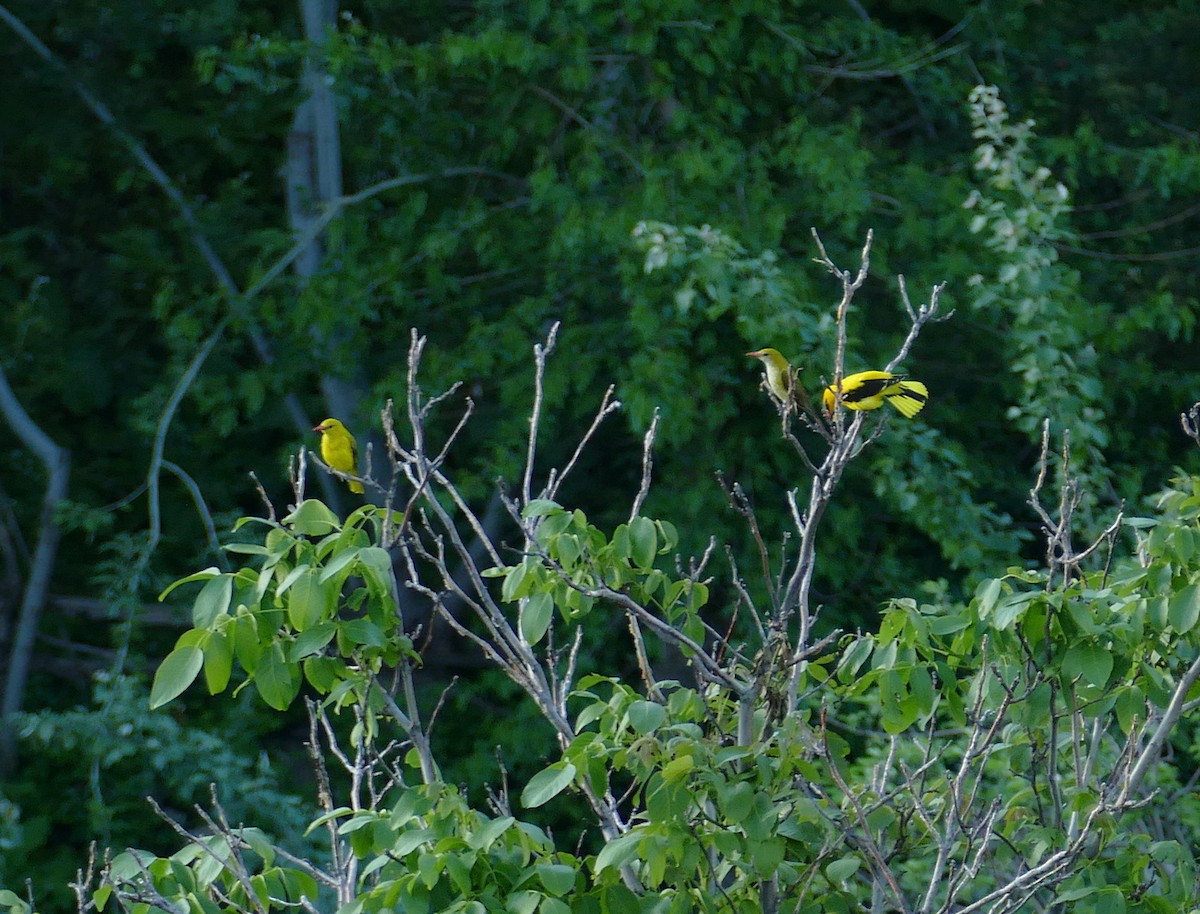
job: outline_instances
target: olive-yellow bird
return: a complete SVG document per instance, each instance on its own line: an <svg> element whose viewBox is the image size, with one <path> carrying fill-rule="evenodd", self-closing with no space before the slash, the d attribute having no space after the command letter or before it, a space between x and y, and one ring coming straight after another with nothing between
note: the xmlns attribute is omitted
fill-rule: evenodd
<svg viewBox="0 0 1200 914"><path fill-rule="evenodd" d="M789 363L777 349L770 347L746 353L746 356L760 359L766 372L767 385L772 394L786 406L807 409L809 405L807 394Z"/></svg>
<svg viewBox="0 0 1200 914"><path fill-rule="evenodd" d="M335 418L327 418L313 429L321 433L320 451L322 459L330 467L345 473L357 475L357 447L355 438L346 428L342 422ZM357 481L345 480L351 492L362 494L365 488Z"/></svg>
<svg viewBox="0 0 1200 914"><path fill-rule="evenodd" d="M924 406L928 396L927 386L919 381L910 380L904 375L897 375L882 371L873 370L855 373L844 378L840 384L842 405L851 410L871 410L880 408L885 401L907 418L913 418ZM826 412L833 413L836 401L835 386L829 386L824 390L822 399Z"/></svg>

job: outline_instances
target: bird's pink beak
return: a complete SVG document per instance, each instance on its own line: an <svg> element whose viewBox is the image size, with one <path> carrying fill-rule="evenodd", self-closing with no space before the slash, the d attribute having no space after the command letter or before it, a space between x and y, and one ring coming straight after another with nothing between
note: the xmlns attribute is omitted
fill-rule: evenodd
<svg viewBox="0 0 1200 914"><path fill-rule="evenodd" d="M323 423L313 427L313 430L320 432L324 431L326 427Z"/></svg>

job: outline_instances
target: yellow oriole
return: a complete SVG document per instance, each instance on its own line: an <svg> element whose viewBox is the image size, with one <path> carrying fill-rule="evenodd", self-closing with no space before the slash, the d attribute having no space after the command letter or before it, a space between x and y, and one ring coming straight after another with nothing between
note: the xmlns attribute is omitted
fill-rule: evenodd
<svg viewBox="0 0 1200 914"><path fill-rule="evenodd" d="M357 447L355 438L337 418L327 418L313 429L321 433L320 451L322 459L330 467L345 473L357 475ZM360 494L364 492L363 484L350 480L345 480L351 492Z"/></svg>
<svg viewBox="0 0 1200 914"><path fill-rule="evenodd" d="M794 370L778 350L773 348L764 348L759 350L748 352L746 356L760 359L766 372L767 385L772 394L787 407L796 406L807 410L809 403L807 395Z"/></svg>
<svg viewBox="0 0 1200 914"><path fill-rule="evenodd" d="M905 376L882 371L873 370L855 373L844 378L840 384L842 405L851 410L871 410L880 408L886 400L906 418L912 418L924 407L928 394L927 386L922 382L910 380ZM829 385L823 393L823 402L826 412L832 413L836 402L835 388Z"/></svg>

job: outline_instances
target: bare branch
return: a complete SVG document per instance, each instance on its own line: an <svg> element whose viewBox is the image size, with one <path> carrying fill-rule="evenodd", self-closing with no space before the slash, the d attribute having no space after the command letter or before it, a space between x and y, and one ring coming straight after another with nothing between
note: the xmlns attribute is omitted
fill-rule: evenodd
<svg viewBox="0 0 1200 914"><path fill-rule="evenodd" d="M1200 402L1197 402L1185 412L1180 415L1181 426L1185 434L1192 439L1200 447Z"/></svg>
<svg viewBox="0 0 1200 914"><path fill-rule="evenodd" d="M1176 686L1159 722L1150 738L1134 763L1114 802L1118 805L1128 802L1158 758L1159 754L1167 739L1181 715L1186 698L1193 686L1200 678L1200 658L1196 658L1191 664Z"/></svg>
<svg viewBox="0 0 1200 914"><path fill-rule="evenodd" d="M630 522L640 514L642 506L649 492L651 483L653 460L653 446L656 437L661 415L658 406L654 410L650 425L643 438L642 476L638 491L634 499L629 516Z"/></svg>
<svg viewBox="0 0 1200 914"><path fill-rule="evenodd" d="M542 496L554 500L563 482L575 467L584 450L589 444L602 423L607 417L620 408L620 402L610 400L616 388L611 385L607 388L602 400L601 405L588 429L581 438L568 462L561 473L552 469Z"/></svg>
<svg viewBox="0 0 1200 914"><path fill-rule="evenodd" d="M10 772L16 763L16 728L12 723L12 716L21 710L40 616L46 601L61 535L55 516L59 503L67 497L70 472L70 452L56 444L33 420L22 406L9 385L5 373L0 368L0 410L18 438L37 456L46 470L47 481L38 522L37 542L22 596L0 703L0 777Z"/></svg>
<svg viewBox="0 0 1200 914"><path fill-rule="evenodd" d="M525 504L531 500L531 483L534 470L537 441L544 396L544 378L546 361L555 346L560 323L556 322L551 326L544 343L534 345L535 369L535 384L534 401L529 419L530 428L527 447L527 453L522 485L522 492Z"/></svg>

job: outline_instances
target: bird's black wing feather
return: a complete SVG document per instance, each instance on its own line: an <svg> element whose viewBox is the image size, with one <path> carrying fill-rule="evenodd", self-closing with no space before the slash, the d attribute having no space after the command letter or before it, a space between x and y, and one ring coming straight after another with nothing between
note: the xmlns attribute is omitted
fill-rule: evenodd
<svg viewBox="0 0 1200 914"><path fill-rule="evenodd" d="M868 379L860 382L850 390L844 390L842 394L842 402L847 403L856 403L870 398L877 395L887 388L905 379L904 375L899 375L886 378Z"/></svg>

